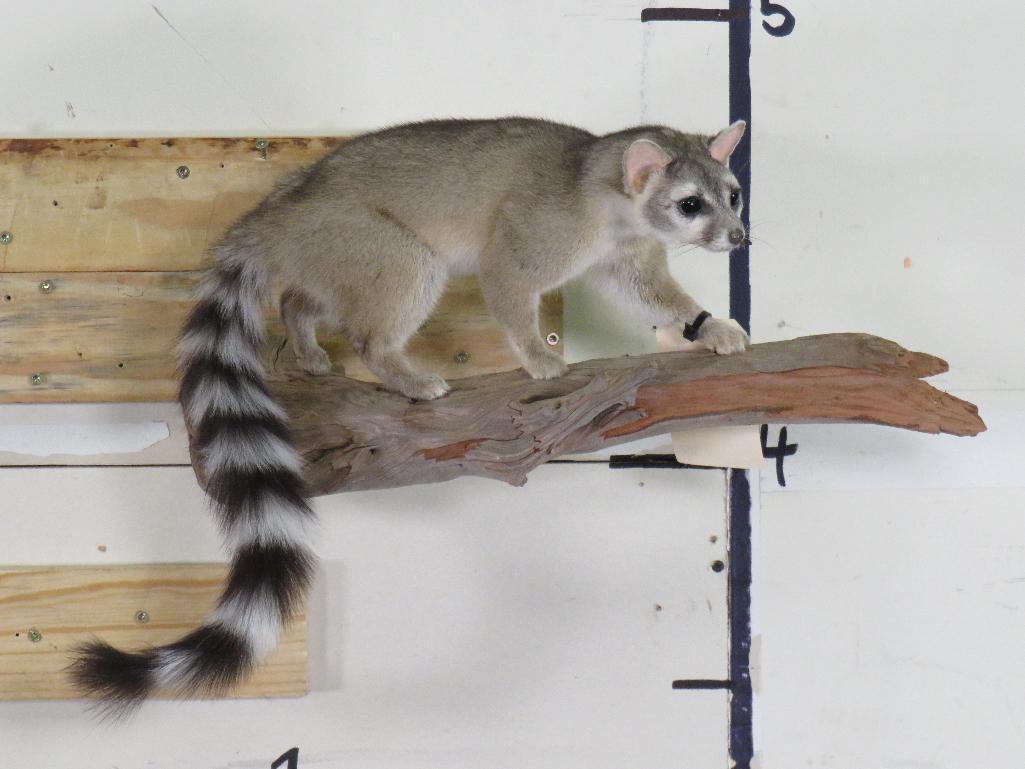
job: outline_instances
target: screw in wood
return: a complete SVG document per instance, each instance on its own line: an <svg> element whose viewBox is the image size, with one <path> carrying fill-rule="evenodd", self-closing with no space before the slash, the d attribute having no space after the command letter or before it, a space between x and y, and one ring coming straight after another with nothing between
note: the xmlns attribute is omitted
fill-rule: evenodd
<svg viewBox="0 0 1025 769"><path fill-rule="evenodd" d="M28 632L28 639L33 643L37 643L41 641L43 637L42 633L36 628L30 628Z"/></svg>
<svg viewBox="0 0 1025 769"><path fill-rule="evenodd" d="M40 373L32 373L29 378L30 384L33 386L38 386L44 383L44 375Z"/></svg>
<svg viewBox="0 0 1025 769"><path fill-rule="evenodd" d="M181 179L185 179L189 177L190 173L189 167L185 165L180 165L182 166L177 167L176 172L177 176Z"/></svg>
<svg viewBox="0 0 1025 769"><path fill-rule="evenodd" d="M6 245L12 242L13 238L13 233L5 230L0 233L0 244Z"/></svg>
<svg viewBox="0 0 1025 769"><path fill-rule="evenodd" d="M135 615L135 621L140 624L146 624L150 621L150 616L147 611L143 610L138 610Z"/></svg>
<svg viewBox="0 0 1025 769"><path fill-rule="evenodd" d="M558 334L554 332L550 332L546 337L546 341L549 346L555 346L559 344L560 338Z"/></svg>
<svg viewBox="0 0 1025 769"><path fill-rule="evenodd" d="M43 280L39 285L39 290L43 293L49 293L53 290L54 286L51 280Z"/></svg>
<svg viewBox="0 0 1025 769"><path fill-rule="evenodd" d="M470 354L464 351L458 351L454 356L454 361L460 364L465 364L469 362L471 358Z"/></svg>
<svg viewBox="0 0 1025 769"><path fill-rule="evenodd" d="M265 138L258 138L255 142L256 149L261 151L265 151L269 145L269 141Z"/></svg>

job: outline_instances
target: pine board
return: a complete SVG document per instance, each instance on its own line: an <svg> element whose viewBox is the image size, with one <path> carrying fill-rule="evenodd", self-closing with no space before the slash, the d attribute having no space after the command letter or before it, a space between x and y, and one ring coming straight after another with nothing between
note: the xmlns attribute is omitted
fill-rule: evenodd
<svg viewBox="0 0 1025 769"><path fill-rule="evenodd" d="M199 275L194 272L71 273L0 273L0 403L29 402L148 401L174 400L177 385L172 348L183 319L191 305L191 290ZM511 369L519 366L502 330L489 313L473 277L454 280L433 315L408 347L420 367L454 378ZM342 366L348 375L369 381L375 380L341 334L324 331L319 337L335 363ZM277 371L297 371L290 349L281 349L285 334L274 307L268 307L269 337L265 348L269 364ZM542 330L562 334L562 298L555 294L547 296L542 308ZM47 280L52 288L44 293L38 286Z"/></svg>
<svg viewBox="0 0 1025 769"><path fill-rule="evenodd" d="M171 348L190 303L190 291L207 259L207 249L232 221L256 204L283 174L315 161L345 140L338 138L271 138L262 150L255 139L20 139L0 140L0 230L11 233L10 243L0 243L0 403L143 401L173 400L177 388ZM519 365L471 278L454 281L435 314L409 346L420 368L455 378L515 368ZM374 380L341 336L325 330L321 338L336 364L358 379ZM280 350L284 332L271 306L268 357L276 371L295 370L290 350ZM562 300L555 294L542 303L542 332L562 334Z"/></svg>
<svg viewBox="0 0 1025 769"><path fill-rule="evenodd" d="M315 161L344 141L340 138L271 138L265 152L258 149L254 138L151 138L147 139L0 139L0 229L12 233L10 244L0 245L0 272L82 271L193 270L206 263L206 249L231 223L268 193L279 176ZM178 168L188 168L187 178L179 178Z"/></svg>
<svg viewBox="0 0 1025 769"><path fill-rule="evenodd" d="M68 653L76 644L97 636L122 649L136 649L174 641L196 627L214 606L225 576L226 566L214 564L152 564L148 565L89 567L56 566L0 570L0 699L66 699L80 696L69 685L64 671L69 663ZM237 697L300 696L308 692L306 632L305 617L299 617L283 638L281 645L260 667L251 680L230 695ZM139 610L149 614L146 624L136 620Z"/></svg>

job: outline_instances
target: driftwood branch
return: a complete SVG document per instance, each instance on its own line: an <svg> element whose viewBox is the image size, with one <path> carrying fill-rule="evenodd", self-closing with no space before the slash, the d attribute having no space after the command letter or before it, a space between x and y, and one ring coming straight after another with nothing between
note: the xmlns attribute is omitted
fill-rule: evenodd
<svg viewBox="0 0 1025 769"><path fill-rule="evenodd" d="M947 362L931 355L907 351L891 341L864 334L831 334L756 345L742 355L718 356L711 353L667 353L588 361L572 365L568 374L558 380L533 381L521 370L453 381L453 392L436 402L412 402L372 384L332 375L314 378L297 375L271 381L272 393L290 413L297 445L307 461L306 477L311 495L443 481L465 475L490 477L519 485L537 465L566 454L597 451L638 438L688 428L741 424L857 422L881 424L923 432L970 436L986 429L975 406L928 385L920 379L947 371Z"/></svg>

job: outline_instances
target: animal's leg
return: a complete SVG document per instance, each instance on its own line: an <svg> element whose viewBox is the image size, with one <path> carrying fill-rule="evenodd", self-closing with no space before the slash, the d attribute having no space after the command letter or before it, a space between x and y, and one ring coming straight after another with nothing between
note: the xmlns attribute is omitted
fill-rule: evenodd
<svg viewBox="0 0 1025 769"><path fill-rule="evenodd" d="M300 368L308 373L317 375L328 373L332 367L330 359L325 350L317 343L316 328L323 314L318 304L312 299L297 289L288 289L281 296L281 314L287 330L289 340Z"/></svg>
<svg viewBox="0 0 1025 769"><path fill-rule="evenodd" d="M342 323L366 365L388 388L412 398L424 400L438 398L450 390L448 384L437 374L416 372L405 354L406 343L428 317L444 289L447 281L447 268L423 241L393 217L369 212L366 221L349 225L347 229L353 248L359 248L362 283L345 291Z"/></svg>

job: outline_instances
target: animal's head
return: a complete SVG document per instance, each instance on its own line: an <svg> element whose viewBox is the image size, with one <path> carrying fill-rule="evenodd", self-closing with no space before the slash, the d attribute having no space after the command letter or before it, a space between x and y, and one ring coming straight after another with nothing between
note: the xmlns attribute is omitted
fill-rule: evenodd
<svg viewBox="0 0 1025 769"><path fill-rule="evenodd" d="M728 165L729 158L744 135L746 122L739 120L714 136L694 141L693 148L675 152L665 149L654 139L637 139L625 151L623 157L624 189L632 198L637 216L642 226L668 246L699 245L714 251L729 251L747 242L747 234L740 217L743 203L740 185Z"/></svg>

